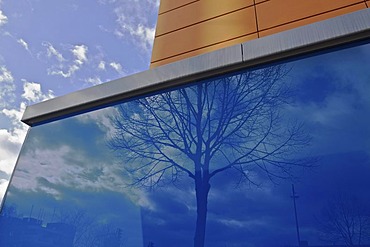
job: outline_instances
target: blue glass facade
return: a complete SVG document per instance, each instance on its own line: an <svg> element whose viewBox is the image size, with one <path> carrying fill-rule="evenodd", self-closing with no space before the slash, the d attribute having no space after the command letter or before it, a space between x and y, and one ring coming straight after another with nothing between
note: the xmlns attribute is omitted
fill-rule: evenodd
<svg viewBox="0 0 370 247"><path fill-rule="evenodd" d="M0 246L156 246L217 246L297 246L299 241L301 246L364 246L370 244L370 179L370 78L369 74L370 44L363 45L256 69L248 69L193 83L187 86L139 98L109 107L31 128L23 147L2 210L0 220Z"/></svg>

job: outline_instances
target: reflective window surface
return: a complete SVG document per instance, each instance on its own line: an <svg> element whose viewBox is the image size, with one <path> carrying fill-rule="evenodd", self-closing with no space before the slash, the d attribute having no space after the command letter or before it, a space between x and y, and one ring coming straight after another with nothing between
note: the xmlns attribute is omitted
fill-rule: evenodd
<svg viewBox="0 0 370 247"><path fill-rule="evenodd" d="M187 87L146 97L92 112L35 127L30 130L22 150L0 217L0 246L44 246L83 247L87 246L170 247L211 247L321 246L370 246L370 45L366 44L295 61L253 70L246 70L193 84Z"/></svg>

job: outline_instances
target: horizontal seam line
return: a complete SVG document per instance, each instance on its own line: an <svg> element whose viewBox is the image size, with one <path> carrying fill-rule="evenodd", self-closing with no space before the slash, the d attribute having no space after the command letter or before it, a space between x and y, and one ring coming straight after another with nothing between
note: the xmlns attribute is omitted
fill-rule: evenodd
<svg viewBox="0 0 370 247"><path fill-rule="evenodd" d="M248 36L255 34L257 34L257 32L253 32L251 33L239 36L225 40L208 45L200 47L200 48L193 49L185 52L179 53L178 54L169 56L158 60L152 61L151 60L151 64L154 63L161 61L178 56L183 55L187 53L188 53L199 50L209 47L226 42L240 38Z"/></svg>
<svg viewBox="0 0 370 247"><path fill-rule="evenodd" d="M169 10L167 10L158 14L159 15L161 15L172 11L183 7L194 3L199 1L201 0L195 0L193 1L188 3L174 8Z"/></svg>
<svg viewBox="0 0 370 247"><path fill-rule="evenodd" d="M160 37L167 34L178 31L184 29L209 21L220 17L223 16L239 11L243 10L250 7L255 6L252 4L239 9L235 10L225 13L209 18L192 24L175 29L166 32L155 36L155 38Z"/></svg>
<svg viewBox="0 0 370 247"><path fill-rule="evenodd" d="M283 26L289 24L299 21L300 21L311 18L332 12L342 9L357 5L362 4L362 2L357 2L359 3L356 3L348 5L334 9L316 14L309 16L301 18L291 21L274 26L266 28L259 30L259 32L264 31L275 28Z"/></svg>

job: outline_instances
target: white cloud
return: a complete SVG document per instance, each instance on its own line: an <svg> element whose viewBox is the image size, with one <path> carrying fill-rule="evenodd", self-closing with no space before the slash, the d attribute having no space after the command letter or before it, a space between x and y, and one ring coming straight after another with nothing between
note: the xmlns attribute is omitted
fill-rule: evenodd
<svg viewBox="0 0 370 247"><path fill-rule="evenodd" d="M70 66L69 67L65 73L63 70L49 70L49 74L52 75L59 75L65 78L68 78L72 76L76 71L80 69L80 67L74 64Z"/></svg>
<svg viewBox="0 0 370 247"><path fill-rule="evenodd" d="M14 80L14 79L11 72L4 66L0 66L0 83L5 82L13 82Z"/></svg>
<svg viewBox="0 0 370 247"><path fill-rule="evenodd" d="M0 11L0 26L1 26L7 23L8 21L8 20L7 16L4 15L1 9Z"/></svg>
<svg viewBox="0 0 370 247"><path fill-rule="evenodd" d="M115 70L119 73L122 74L123 74L122 65L119 63L115 62L111 62L109 65Z"/></svg>
<svg viewBox="0 0 370 247"><path fill-rule="evenodd" d="M157 13L159 4L159 0L151 1L146 1L143 5L143 1L129 0L124 1L123 0L115 2L117 6L114 11L116 16L116 20L117 26L114 32L114 34L120 38L124 38L129 35L136 42L133 44L136 44L146 52L151 50L154 38L155 28L155 21L157 18Z"/></svg>
<svg viewBox="0 0 370 247"><path fill-rule="evenodd" d="M80 65L87 61L87 57L86 57L88 49L88 47L84 45L75 45L73 49L71 51L76 58L75 62Z"/></svg>
<svg viewBox="0 0 370 247"><path fill-rule="evenodd" d="M20 107L17 109L3 109L0 113L6 117L11 121L12 125L9 129L0 129L0 171L6 174L8 178L0 179L0 200L1 202L5 193L11 174L13 170L22 144L26 135L28 128L26 125L20 122L21 117L25 108L25 104L21 103Z"/></svg>
<svg viewBox="0 0 370 247"><path fill-rule="evenodd" d="M87 79L85 81L93 85L97 85L103 83L103 82L100 78L96 76L97 77L90 77Z"/></svg>
<svg viewBox="0 0 370 247"><path fill-rule="evenodd" d="M15 91L14 78L11 72L4 66L0 66L0 106L4 107L5 106L6 106L14 100L15 96Z"/></svg>
<svg viewBox="0 0 370 247"><path fill-rule="evenodd" d="M41 90L41 84L33 82L29 82L23 79L22 81L24 82L23 89L24 87L24 92L22 95L23 98L31 102L37 102L44 101L55 97L52 90L49 90L45 95Z"/></svg>
<svg viewBox="0 0 370 247"><path fill-rule="evenodd" d="M61 62L65 61L65 60L61 53L54 48L53 45L47 42L44 42L43 45L44 46L47 48L47 55L48 57L52 57L52 56L56 57L59 62Z"/></svg>
<svg viewBox="0 0 370 247"><path fill-rule="evenodd" d="M9 120L11 124L10 128L4 129L0 129L0 171L8 175L8 179L0 179L0 201L1 201L6 189L8 184L8 180L14 168L21 146L24 141L26 134L28 130L28 126L24 124L20 121L26 106L26 102L21 102L19 107L5 108L0 111L0 114ZM22 80L24 83L23 88L24 92L21 97L29 102L36 102L48 99L54 97L53 93L49 90L46 94L42 92L40 84L32 82L27 82L26 80Z"/></svg>
<svg viewBox="0 0 370 247"><path fill-rule="evenodd" d="M49 58L52 54L58 58L59 64L48 69L48 74L51 75L57 75L61 76L65 78L68 78L75 74L78 70L80 70L82 65L88 61L87 55L88 49L89 48L85 45L74 45L70 50L74 58L73 61L69 61L64 58L61 53L58 52L51 44L47 43L48 45L48 56Z"/></svg>
<svg viewBox="0 0 370 247"><path fill-rule="evenodd" d="M151 48L154 40L155 29L156 28L152 27L153 28L142 25L144 24L139 24L136 26L131 26L127 25L123 26L131 35L139 39L141 43L142 46L147 49Z"/></svg>
<svg viewBox="0 0 370 247"><path fill-rule="evenodd" d="M28 51L29 51L28 43L24 40L21 38L17 40L18 43Z"/></svg>
<svg viewBox="0 0 370 247"><path fill-rule="evenodd" d="M100 61L98 67L99 70L105 70L106 69L105 66L105 62L104 61Z"/></svg>

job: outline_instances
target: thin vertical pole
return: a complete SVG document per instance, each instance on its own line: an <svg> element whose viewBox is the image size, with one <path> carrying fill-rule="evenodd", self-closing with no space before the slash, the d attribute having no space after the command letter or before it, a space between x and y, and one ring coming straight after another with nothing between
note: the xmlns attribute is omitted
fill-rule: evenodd
<svg viewBox="0 0 370 247"><path fill-rule="evenodd" d="M298 242L298 246L302 245L301 244L299 229L298 219L297 214L296 203L296 199L300 197L295 193L294 184L292 184L292 194L291 198L293 198L294 208L295 218L296 226L297 238Z"/></svg>
<svg viewBox="0 0 370 247"><path fill-rule="evenodd" d="M34 205L32 205L31 208L29 217L29 221L30 221L32 216Z"/></svg>

